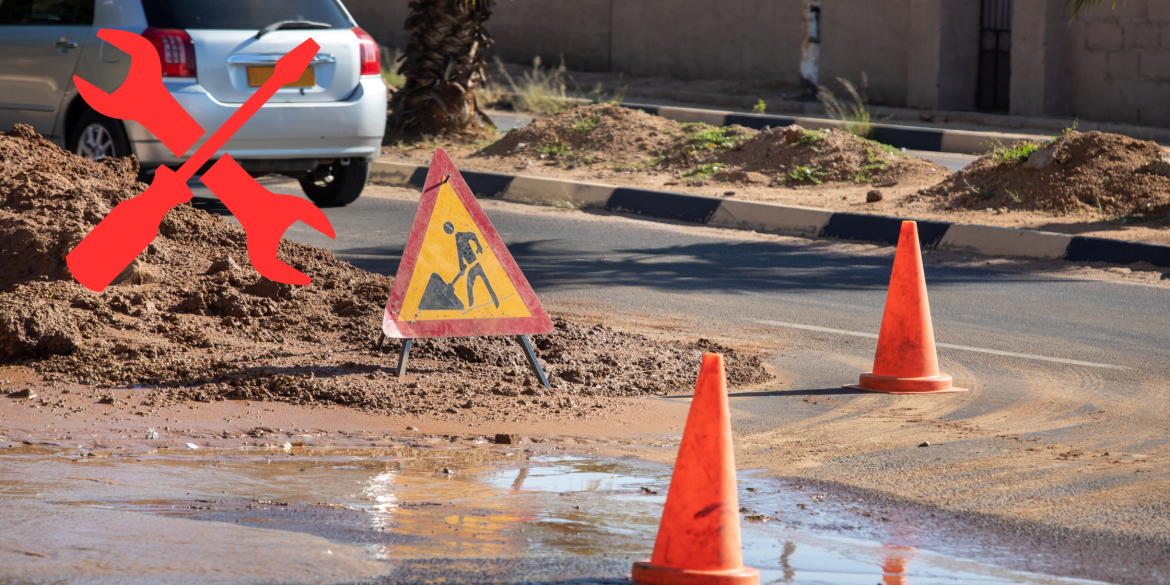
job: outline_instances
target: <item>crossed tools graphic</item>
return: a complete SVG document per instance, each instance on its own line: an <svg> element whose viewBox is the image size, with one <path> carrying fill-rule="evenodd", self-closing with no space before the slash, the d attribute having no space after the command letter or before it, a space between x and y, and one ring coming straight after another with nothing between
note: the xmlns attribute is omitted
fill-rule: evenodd
<svg viewBox="0 0 1170 585"><path fill-rule="evenodd" d="M149 188L138 196L120 203L67 255L67 264L75 279L89 289L101 292L156 238L161 221L170 209L194 197L186 183L282 85L298 80L320 46L310 38L277 61L274 74L176 171L160 166ZM226 153L201 176L201 181L224 203L245 229L249 259L260 274L276 282L307 286L312 279L277 258L278 245L286 229L298 220L334 239L335 233L325 214L308 201L294 196L273 193L262 187ZM132 59L127 79L110 95L77 76L72 77L83 99L97 112L112 118L138 121L155 135L177 158L206 133L163 86L161 65L156 48L142 36L122 30L101 29L97 36L129 54Z"/></svg>

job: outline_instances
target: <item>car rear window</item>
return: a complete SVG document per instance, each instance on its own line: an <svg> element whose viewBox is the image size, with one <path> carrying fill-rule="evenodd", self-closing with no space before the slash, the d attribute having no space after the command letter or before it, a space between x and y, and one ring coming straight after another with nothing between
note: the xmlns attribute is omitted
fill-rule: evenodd
<svg viewBox="0 0 1170 585"><path fill-rule="evenodd" d="M91 25L94 17L94 0L0 0L0 25L50 26L55 25Z"/></svg>
<svg viewBox="0 0 1170 585"><path fill-rule="evenodd" d="M143 6L149 26L160 28L187 29L228 29L257 30L279 21L288 20L299 20L326 23L335 28L348 28L352 26L335 0L143 0Z"/></svg>

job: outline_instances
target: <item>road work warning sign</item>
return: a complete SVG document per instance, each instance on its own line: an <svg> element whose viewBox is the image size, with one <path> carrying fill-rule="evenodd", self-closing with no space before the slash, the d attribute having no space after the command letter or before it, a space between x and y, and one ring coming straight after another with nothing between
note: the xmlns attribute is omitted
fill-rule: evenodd
<svg viewBox="0 0 1170 585"><path fill-rule="evenodd" d="M400 266L387 303L383 325L386 336L394 338L539 334L552 332L552 324L527 281L452 162L442 149L436 149Z"/></svg>

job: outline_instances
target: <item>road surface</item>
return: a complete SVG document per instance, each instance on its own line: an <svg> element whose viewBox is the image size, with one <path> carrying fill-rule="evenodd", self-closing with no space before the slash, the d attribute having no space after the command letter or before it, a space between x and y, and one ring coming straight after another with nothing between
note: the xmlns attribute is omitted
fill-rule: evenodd
<svg viewBox="0 0 1170 585"><path fill-rule="evenodd" d="M1110 567L1063 573L1096 578L1170 573L1170 523L1165 480L1170 474L1170 383L1166 334L1170 319L1170 287L1051 275L1074 268L1063 262L1025 264L926 254L926 274L941 366L969 393L926 397L877 395L841 389L871 367L894 250L833 240L811 240L658 222L603 213L535 207L483 199L483 207L548 310L590 316L652 334L688 338L707 337L729 345L766 351L777 380L763 387L731 392L738 465L915 501L953 511L1077 530L1085 550L1111 551L1103 542L1134 552L1123 573ZM334 242L297 223L286 234L290 239L327 248L360 268L395 275L416 207L418 192L372 185L366 194L349 207L325 210L339 235ZM196 189L196 206L223 211L205 189ZM298 195L296 183L267 182L272 190Z"/></svg>

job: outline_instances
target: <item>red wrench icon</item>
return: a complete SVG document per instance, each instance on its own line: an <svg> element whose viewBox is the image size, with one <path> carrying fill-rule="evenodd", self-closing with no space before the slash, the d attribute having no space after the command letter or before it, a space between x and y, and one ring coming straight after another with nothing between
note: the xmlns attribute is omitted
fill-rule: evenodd
<svg viewBox="0 0 1170 585"><path fill-rule="evenodd" d="M71 273L81 284L94 291L102 291L157 235L159 225L168 210L194 197L186 183L281 86L298 79L320 47L310 38L277 61L274 73L176 172L160 166L149 188L140 195L117 205L66 257ZM276 253L282 234L298 219L331 238L336 236L325 214L303 198L271 193L252 178L226 153L201 178L238 219L246 231L249 257L258 272L273 281L301 285L310 284L310 278L278 259ZM123 30L101 29L97 35L133 57L127 80L111 95L75 76L74 80L82 96L91 107L106 116L140 122L179 157L205 133L168 92L162 82L161 65L155 48L143 37Z"/></svg>

